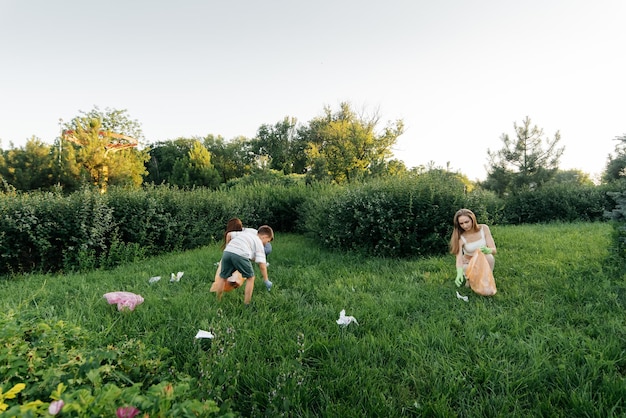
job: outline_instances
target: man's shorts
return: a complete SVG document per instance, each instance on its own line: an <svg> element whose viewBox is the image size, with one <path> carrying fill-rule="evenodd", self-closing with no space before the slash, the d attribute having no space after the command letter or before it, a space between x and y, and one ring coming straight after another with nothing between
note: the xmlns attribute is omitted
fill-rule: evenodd
<svg viewBox="0 0 626 418"><path fill-rule="evenodd" d="M220 277L226 279L232 275L235 271L239 271L243 278L247 279L255 276L252 264L250 260L246 258L230 252L224 251L221 262L221 266Z"/></svg>

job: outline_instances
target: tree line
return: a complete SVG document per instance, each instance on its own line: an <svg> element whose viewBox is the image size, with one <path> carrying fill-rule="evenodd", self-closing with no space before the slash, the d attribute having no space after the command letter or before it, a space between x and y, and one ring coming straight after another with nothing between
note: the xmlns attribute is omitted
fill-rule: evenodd
<svg viewBox="0 0 626 418"><path fill-rule="evenodd" d="M215 188L246 178L265 179L268 174L310 182L352 183L374 178L415 174L431 170L447 171L432 165L408 168L402 161L393 158L392 148L404 131L403 120L389 121L382 128L379 113L368 114L356 112L349 103L341 103L336 111L326 106L321 115L304 124L299 124L296 118L286 117L276 123L260 125L254 138L238 137L228 140L212 134L203 137L177 138L142 146L144 138L140 123L129 116L126 110L106 109L102 111L97 107L88 112L80 111L79 115L67 123L61 122L61 135L50 145L35 137L30 138L23 147L0 150L0 179L5 190L31 191L36 190L61 190L70 193L89 182L104 191L109 186L138 188L146 184L166 184L184 188L202 187ZM539 188L548 183L592 184L588 174L577 170L559 171L559 161L564 151L559 132L549 139L527 116L520 124L514 123L514 136L502 133L502 149L488 151L487 179L474 185L461 173L455 173L470 187L481 187L501 195ZM602 182L610 182L626 178L626 135L616 138L615 153L608 156Z"/></svg>

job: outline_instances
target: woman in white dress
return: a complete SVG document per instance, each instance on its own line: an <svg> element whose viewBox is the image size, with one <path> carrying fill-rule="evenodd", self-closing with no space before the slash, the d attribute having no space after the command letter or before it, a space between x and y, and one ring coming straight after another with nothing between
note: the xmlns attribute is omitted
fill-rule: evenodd
<svg viewBox="0 0 626 418"><path fill-rule="evenodd" d="M457 274L455 282L458 287L463 283L465 270L475 251L481 251L486 257L492 271L493 271L495 263L494 255L498 252L489 228L487 224L478 224L474 213L468 209L460 209L455 213L453 222L454 228L451 238L450 245L450 253L456 255L456 270Z"/></svg>

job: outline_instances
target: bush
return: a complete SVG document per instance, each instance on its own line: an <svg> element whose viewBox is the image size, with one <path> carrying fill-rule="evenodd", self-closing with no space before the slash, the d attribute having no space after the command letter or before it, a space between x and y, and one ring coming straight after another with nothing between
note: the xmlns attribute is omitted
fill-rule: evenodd
<svg viewBox="0 0 626 418"><path fill-rule="evenodd" d="M622 266L626 265L626 191L622 190L621 192L609 192L608 195L615 201L615 205L613 209L605 213L605 216L613 221L614 225L614 243L615 253L618 259L618 263Z"/></svg>
<svg viewBox="0 0 626 418"><path fill-rule="evenodd" d="M292 186L264 184L243 185L214 191L204 188L184 190L168 186L153 186L138 190L111 187L105 195L88 187L68 196L51 193L13 194L0 196L0 274L40 271L45 272L81 270L108 268L149 255L196 248L221 240L226 222L233 217L240 217L245 225L256 228L265 223L282 232L293 232L297 227L300 207L310 194L310 187L302 183Z"/></svg>
<svg viewBox="0 0 626 418"><path fill-rule="evenodd" d="M491 192L480 190L466 193L462 179L454 173L434 170L419 175L373 180L372 182L342 186L327 184L305 184L299 176L285 177L278 181L274 172L268 171L268 183L244 181L216 190L201 188L183 190L168 186L152 186L138 191L111 187L105 195L88 186L68 196L57 193L18 194L10 191L0 196L0 274L40 271L47 272L108 268L149 255L196 248L221 240L226 222L233 217L239 217L247 227L270 225L277 232L296 232L313 234L322 244L333 248L356 250L369 254L403 257L413 255L440 254L447 245L454 212L463 206L472 209L483 223L540 223L602 220L604 212L612 210L615 203L606 191L619 191L617 184L597 186L550 185L534 191L521 192L501 200Z"/></svg>
<svg viewBox="0 0 626 418"><path fill-rule="evenodd" d="M0 366L0 411L3 417L49 416L48 409L53 401L62 401L62 416L114 416L118 408L131 407L151 416L178 417L217 416L220 409L213 400L199 400L200 396L197 392L198 382L189 376L172 372L165 350L148 348L142 341L131 339L118 344L100 348L90 347L90 341L98 341L98 336L90 334L84 330L61 321L42 321L28 317L30 312L20 312L19 316L12 312L0 314L0 327L3 344L0 348L0 356L3 360ZM11 389L16 396L5 396Z"/></svg>
<svg viewBox="0 0 626 418"><path fill-rule="evenodd" d="M463 185L457 178L437 172L404 179L386 179L347 188L330 190L311 199L303 214L306 231L319 239L323 244L333 248L356 251L378 256L400 257L441 254L447 250L448 240L451 230L453 216L463 200Z"/></svg>
<svg viewBox="0 0 626 418"><path fill-rule="evenodd" d="M36 271L55 271L64 268L81 266L92 267L97 264L97 260L107 251L111 239L115 234L115 224L111 210L107 205L106 199L97 192L86 188L66 198L60 194L46 193L19 194L9 197L4 195L0 200L0 274Z"/></svg>
<svg viewBox="0 0 626 418"><path fill-rule="evenodd" d="M241 219L244 225L256 228L261 225L266 224L272 227L277 232L294 232L298 227L301 207L306 200L316 196L313 188L302 183L292 185L262 184L256 183L251 185L244 185L233 187L222 192L232 197L234 201L231 214ZM224 222L221 226L223 232Z"/></svg>
<svg viewBox="0 0 626 418"><path fill-rule="evenodd" d="M523 191L505 198L505 206L503 216L505 223L515 224L530 223L546 223L556 221L568 222L581 221L601 221L609 203L606 193L607 189L599 186L585 185L574 186L570 184L549 184L539 189Z"/></svg>
<svg viewBox="0 0 626 418"><path fill-rule="evenodd" d="M203 188L184 190L168 186L153 186L143 190L133 191L120 189L108 191L109 203L113 209L118 226L121 241L127 243L136 243L146 250L148 254L158 254L175 250L186 250L206 245L220 238L227 220L231 217L232 208L234 204L233 200L223 193L216 192Z"/></svg>
<svg viewBox="0 0 626 418"><path fill-rule="evenodd" d="M464 207L470 209L476 214L478 222L491 225L496 224L503 224L505 213L504 215L505 201L494 192L478 188L474 190L466 195Z"/></svg>

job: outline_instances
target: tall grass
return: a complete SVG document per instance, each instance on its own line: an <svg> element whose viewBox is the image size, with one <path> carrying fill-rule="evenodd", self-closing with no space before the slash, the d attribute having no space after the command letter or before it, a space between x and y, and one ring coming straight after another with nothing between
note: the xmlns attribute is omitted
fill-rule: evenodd
<svg viewBox="0 0 626 418"><path fill-rule="evenodd" d="M269 294L258 280L250 309L243 306L243 289L226 294L219 304L209 290L220 254L218 245L153 258L112 270L70 275L22 276L0 283L0 308L51 320L62 319L94 332L94 346L105 346L139 338L146 344L169 349L175 369L199 378L201 396L218 401L224 411L230 409L244 416L442 416L584 416L595 417L624 416L626 396L626 276L608 268L611 225L601 223L495 226L491 227L498 247L495 275L499 292L492 298L479 297L466 288L455 288L453 256L398 260L373 258L324 250L303 236L277 233L268 271L275 286ZM140 293L146 301L131 313L120 313L103 299L104 292L122 290ZM359 321L344 328L335 323L342 309ZM198 328L214 332L214 341L194 340ZM169 283L170 272L185 271L180 283ZM468 303L456 298L456 290L470 298ZM150 286L148 278L159 275L164 278Z"/></svg>

